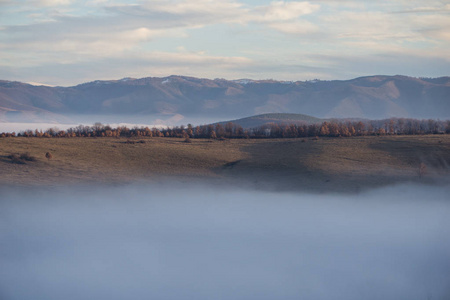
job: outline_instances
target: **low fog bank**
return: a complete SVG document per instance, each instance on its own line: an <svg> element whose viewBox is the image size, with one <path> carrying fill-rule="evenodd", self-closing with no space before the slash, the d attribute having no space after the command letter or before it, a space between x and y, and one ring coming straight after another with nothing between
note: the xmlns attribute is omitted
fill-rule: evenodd
<svg viewBox="0 0 450 300"><path fill-rule="evenodd" d="M213 123L222 120L229 120L235 118L235 116L226 115L213 118L200 115L160 114L124 115L91 115L61 115L61 119L39 118L37 119L30 117L2 119L0 115L0 132L20 132L28 130L40 130L44 131L55 127L61 130L65 130L76 127L80 125L87 126L91 126L96 123L101 123L105 125L109 125L114 128L120 126L126 126L130 128L136 127L153 127L162 128L191 124L200 125Z"/></svg>
<svg viewBox="0 0 450 300"><path fill-rule="evenodd" d="M0 194L0 299L78 299L328 299L450 299L450 286L450 187L435 187L399 186L375 190L357 195L321 195L259 192L250 190L222 189L173 183L172 185L130 186L101 188L31 189L22 191L2 188Z"/></svg>
<svg viewBox="0 0 450 300"><path fill-rule="evenodd" d="M42 122L36 123L11 122L0 122L0 133L3 132L15 132L17 133L29 130L35 131L37 128L38 132L40 130L45 131L51 128L58 128L58 130L67 130L67 129L76 127L79 124L53 123Z"/></svg>
<svg viewBox="0 0 450 300"><path fill-rule="evenodd" d="M92 126L96 122L80 122L78 123L73 123L69 124L65 123L0 123L0 132L14 132L18 133L23 132L29 130L35 131L36 130L45 132L49 129L55 129L55 131L66 130L71 128L75 128L81 125L84 126ZM157 124L148 124L126 123L109 123L107 124L114 128L125 126L129 128L140 127L138 128L145 127L154 128L152 127L163 128L165 125Z"/></svg>

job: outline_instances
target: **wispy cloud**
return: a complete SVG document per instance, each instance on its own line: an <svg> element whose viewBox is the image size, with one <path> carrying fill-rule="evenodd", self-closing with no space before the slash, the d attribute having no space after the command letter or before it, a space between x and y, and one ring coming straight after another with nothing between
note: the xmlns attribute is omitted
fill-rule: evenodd
<svg viewBox="0 0 450 300"><path fill-rule="evenodd" d="M74 0L35 0L37 1L32 1L38 4L36 5L51 6L68 5L69 5L74 2L72 1Z"/></svg>
<svg viewBox="0 0 450 300"><path fill-rule="evenodd" d="M277 22L288 21L296 19L301 16L310 14L319 10L320 6L316 4L312 4L308 2L292 2L276 1L267 6L256 7L255 13L261 13L260 19L257 17L255 18L265 22Z"/></svg>

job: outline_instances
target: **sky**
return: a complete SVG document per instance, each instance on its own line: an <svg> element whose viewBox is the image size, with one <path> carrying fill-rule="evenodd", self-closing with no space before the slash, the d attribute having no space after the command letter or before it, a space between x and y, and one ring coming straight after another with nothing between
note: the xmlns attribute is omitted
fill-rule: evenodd
<svg viewBox="0 0 450 300"><path fill-rule="evenodd" d="M418 77L437 77L450 75L450 1L438 0L419 1L415 0L380 1L350 0L281 1L229 0L161 0L111 1L107 0L85 1L59 0L0 0L0 79L52 85L69 86L89 81L125 78L159 77L181 75L208 78L242 79L313 80L347 79L370 75L404 75Z"/></svg>

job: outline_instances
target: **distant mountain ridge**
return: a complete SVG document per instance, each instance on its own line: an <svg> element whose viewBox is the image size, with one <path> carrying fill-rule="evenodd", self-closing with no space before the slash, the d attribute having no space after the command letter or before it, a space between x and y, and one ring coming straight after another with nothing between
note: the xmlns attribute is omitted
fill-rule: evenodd
<svg viewBox="0 0 450 300"><path fill-rule="evenodd" d="M357 118L380 119L393 117L431 118L450 119L450 77L430 78L418 78L403 76L383 76L379 75L356 78L351 80L314 81L287 81L242 79L238 80L209 79L181 76L171 76L162 78L152 77L138 79L126 78L118 80L94 81L69 87L36 86L24 83L0 80L0 120L8 120L20 116L41 118L80 114L111 115L145 115L149 114L172 115L179 114L184 116L201 115L219 119L234 116L255 115L269 113L296 113L310 115L321 118Z"/></svg>

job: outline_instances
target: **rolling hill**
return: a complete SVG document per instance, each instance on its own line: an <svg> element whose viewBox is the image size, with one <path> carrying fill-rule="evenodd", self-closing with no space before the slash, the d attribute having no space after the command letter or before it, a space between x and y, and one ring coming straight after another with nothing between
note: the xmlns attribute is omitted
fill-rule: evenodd
<svg viewBox="0 0 450 300"><path fill-rule="evenodd" d="M188 144L181 138L171 138L141 137L133 139L137 143L130 143L128 137L114 138L27 138L23 137L9 138L0 138L0 188L15 186L58 186L69 184L97 185L102 183L118 185L132 183L161 183L167 180L167 184L175 187L177 180L202 183L204 187L222 185L227 189L239 187L253 187L259 190L334 192L356 192L377 187L403 183L436 183L449 185L450 181L450 135L418 135L414 136L366 136L347 138L265 139L230 139L224 140L194 139ZM26 153L34 159L23 163L14 162L10 157L14 154ZM421 178L419 171L422 162L427 166L427 174ZM52 152L52 159L46 159L46 152Z"/></svg>
<svg viewBox="0 0 450 300"><path fill-rule="evenodd" d="M224 125L229 122L231 122L234 124L239 125L246 129L259 127L268 124L273 123L281 125L284 124L295 124L316 123L320 123L324 121L324 119L322 119L302 114L278 113L273 113L269 114L263 114L244 118L221 122L217 123Z"/></svg>

